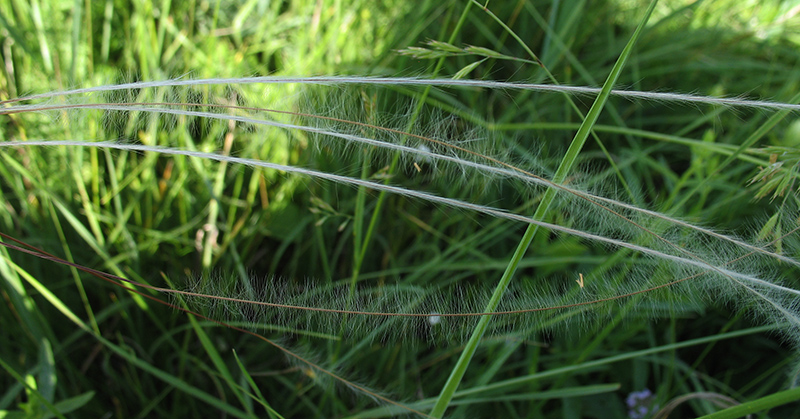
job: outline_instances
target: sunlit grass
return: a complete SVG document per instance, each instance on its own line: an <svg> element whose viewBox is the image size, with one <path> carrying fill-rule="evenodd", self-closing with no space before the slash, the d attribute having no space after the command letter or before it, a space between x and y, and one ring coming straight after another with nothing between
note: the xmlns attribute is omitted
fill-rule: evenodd
<svg viewBox="0 0 800 419"><path fill-rule="evenodd" d="M474 338L474 360L463 366L464 379L435 412L460 417L626 417L626 395L649 387L658 406L678 405L675 415L698 416L718 409L706 400L762 400L776 406L792 401L793 343L796 337L796 160L797 52L789 11L781 5L744 6L732 17L728 2L659 3L584 146L571 155L573 169L556 175L573 136L643 13L642 4L525 3L465 5L292 2L137 4L2 2L5 70L0 85L2 99L46 93L35 100L5 104L3 141L28 141L28 147L2 147L2 231L75 264L162 289L159 297L204 313L213 320L197 319L71 268L14 250L2 250L3 334L0 409L98 416L204 416L210 407L235 417L380 416L404 412L394 401L428 415L529 222L548 227L518 259L518 270L484 338ZM325 80L238 79L242 76L351 75ZM252 328L268 340L216 325L215 320ZM236 300L186 295L168 299L173 290L188 290ZM63 90L100 86L116 89L63 95ZM548 194L556 196L548 211L531 218Z"/></svg>

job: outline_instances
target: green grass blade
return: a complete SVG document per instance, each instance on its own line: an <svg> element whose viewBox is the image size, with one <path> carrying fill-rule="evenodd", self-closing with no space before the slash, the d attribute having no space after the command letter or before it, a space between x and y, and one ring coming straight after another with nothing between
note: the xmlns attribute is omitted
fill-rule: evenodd
<svg viewBox="0 0 800 419"><path fill-rule="evenodd" d="M728 408L724 410L708 415L703 416L698 419L734 419L743 417L755 413L800 400L800 387L796 387L791 389L783 391L748 402Z"/></svg>
<svg viewBox="0 0 800 419"><path fill-rule="evenodd" d="M650 4L646 12L614 66L594 103L576 134L553 179L554 183L563 183L576 161L578 156L602 110L633 48L658 1L654 0ZM441 392L437 402L431 412L431 417L442 417L455 393L478 346L488 326L491 316L484 316L479 321L458 361ZM519 264L526 252L539 227L531 225L527 229L486 307L485 312L491 312L495 311ZM537 208L533 218L537 220L543 220L556 194L556 189L548 189L542 201Z"/></svg>
<svg viewBox="0 0 800 419"><path fill-rule="evenodd" d="M270 418L276 418L285 419L278 412L273 409L264 397L261 391L246 368L241 361L235 350L232 350L236 362L244 378L254 393L254 399L265 407Z"/></svg>
<svg viewBox="0 0 800 419"><path fill-rule="evenodd" d="M213 343L193 315L188 315L189 319L203 347L217 369L217 370L241 403L245 406L248 406L245 401L245 397L239 390L239 388L222 357L216 349ZM252 415L254 412L247 412Z"/></svg>
<svg viewBox="0 0 800 419"><path fill-rule="evenodd" d="M25 404L34 412L39 413L39 417L58 417L64 419L66 419L59 411L57 407L43 395L36 386L28 382L25 377L13 370L13 368L0 358L0 368L4 369L8 374L26 387L29 399ZM37 412L38 408L34 407L36 402L40 402L51 415L47 415L43 412ZM16 414L16 412L9 412L12 416ZM7 417L3 413L0 417ZM18 416L22 418L26 416Z"/></svg>
<svg viewBox="0 0 800 419"><path fill-rule="evenodd" d="M248 406L245 400L245 396L241 392L235 380L219 352L198 320L193 315L189 315L188 318L192 327L206 352L217 370L233 392L237 398L244 406ZM181 306L187 307L182 298L180 298ZM172 287L172 283L164 276L164 277ZM254 413L248 410L248 413L252 414Z"/></svg>
<svg viewBox="0 0 800 419"><path fill-rule="evenodd" d="M619 390L620 385L615 383L613 384L605 384L563 388L533 393L532 392L521 394L509 395L493 397L475 398L451 401L451 406L460 406L467 407L470 405L482 403L492 403L500 401L523 401L559 399L580 397L613 392ZM377 418L394 416L402 412L394 407L384 407L364 412L350 417L348 419L367 418ZM435 400L430 399L418 402L408 406L416 409L424 409L432 407Z"/></svg>

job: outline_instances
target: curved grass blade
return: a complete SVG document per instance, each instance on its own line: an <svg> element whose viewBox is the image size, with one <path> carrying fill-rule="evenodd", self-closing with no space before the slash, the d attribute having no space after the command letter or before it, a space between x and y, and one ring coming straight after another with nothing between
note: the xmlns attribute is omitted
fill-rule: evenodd
<svg viewBox="0 0 800 419"><path fill-rule="evenodd" d="M184 86L252 84L293 84L342 85L381 85L437 87L454 87L536 91L548 93L564 93L572 95L588 95L595 96L603 94L603 89L594 87L528 83L520 83L485 80L439 79L403 77L321 76L314 77L263 77L219 78L154 81L127 83L44 93L0 101L0 105L25 101L91 93L107 92L132 89ZM634 100L642 100L662 102L693 104L702 104L725 107L770 110L787 110L795 113L800 112L800 104L761 100L746 99L741 97L716 97L670 92L637 91L613 89L606 93L611 96ZM8 109L2 109L0 114L7 113Z"/></svg>
<svg viewBox="0 0 800 419"><path fill-rule="evenodd" d="M772 394L752 401L740 404L712 414L703 416L698 419L733 419L740 418L744 416L773 408L800 400L800 387L796 387L791 389Z"/></svg>

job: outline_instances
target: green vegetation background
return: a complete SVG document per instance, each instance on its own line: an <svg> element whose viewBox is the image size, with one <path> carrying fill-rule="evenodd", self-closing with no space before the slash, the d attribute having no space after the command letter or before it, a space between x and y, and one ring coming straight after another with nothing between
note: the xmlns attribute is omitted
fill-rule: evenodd
<svg viewBox="0 0 800 419"><path fill-rule="evenodd" d="M524 232L522 226L400 197L388 196L362 260L358 254L379 194L286 174L185 158L58 147L0 151L1 231L76 263L155 285L212 271L220 293L245 278L294 283L349 284L352 277L368 285L493 287ZM463 1L104 1L7 0L0 2L1 100L64 89L145 80L273 75L462 76L472 79L547 82L542 69L519 42L480 6ZM373 410L375 401L323 377L256 338L206 322L194 323L182 312L155 304L71 268L3 249L0 288L0 407L14 417L191 417L373 417L393 410ZM447 414L457 417L627 418L627 393L650 388L655 406L688 394L718 393L745 402L787 389L797 354L742 310L661 294L575 321L554 317L549 325L516 320L493 332L481 345ZM727 156L771 120L772 112L611 99L595 128L601 142L588 141L571 181L693 222L749 237L777 238L768 221L795 204L794 186L777 198L749 183L769 157L752 149L778 145L794 151L800 142L800 125L795 114L780 119L731 164L720 166ZM549 176L554 171L581 121L561 95L479 89L424 90L400 87L327 88L303 85L260 85L126 93L107 100L180 100L279 108L335 116L479 143L483 151ZM800 16L790 1L661 1L619 80L625 89L792 100L800 88ZM540 196L512 182L402 158L395 173L385 171L393 156L319 140L307 134L185 118L150 117L128 112L76 112L2 115L2 141L34 139L121 140L217 151L376 180L389 173L394 184L530 214ZM268 320L258 331L345 377L378 390L391 399L411 403L438 396L466 339L428 340L424 328L340 337L343 331L319 326L307 331L301 320L272 324ZM513 31L562 85L601 86L648 5L640 1L519 1L488 2L488 9ZM558 276L571 285L579 274L621 274L607 264L626 264L629 256L568 237L539 234L516 274L521 284ZM683 403L671 417L695 417L718 410L707 395ZM551 222L567 225L575 215L560 207L547 216ZM447 41L463 50L437 55L428 40ZM798 410L787 404L767 417L794 417ZM474 308L455 297L452 311ZM585 113L593 99L578 97L577 103ZM424 98L424 109L417 118L412 110ZM792 187L795 171L781 174Z"/></svg>

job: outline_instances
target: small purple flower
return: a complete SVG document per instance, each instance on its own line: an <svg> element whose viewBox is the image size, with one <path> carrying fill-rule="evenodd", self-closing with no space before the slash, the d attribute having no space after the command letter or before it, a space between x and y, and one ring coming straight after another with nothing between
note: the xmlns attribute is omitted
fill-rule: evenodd
<svg viewBox="0 0 800 419"><path fill-rule="evenodd" d="M658 408L658 406L653 404L655 400L655 397L649 389L645 389L638 392L633 392L628 395L626 399L626 403L628 407L628 414L630 419L644 419L650 413Z"/></svg>

